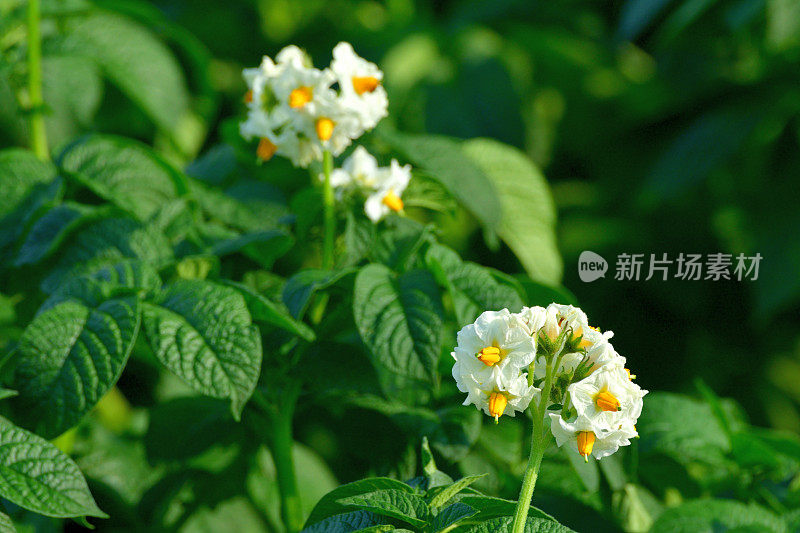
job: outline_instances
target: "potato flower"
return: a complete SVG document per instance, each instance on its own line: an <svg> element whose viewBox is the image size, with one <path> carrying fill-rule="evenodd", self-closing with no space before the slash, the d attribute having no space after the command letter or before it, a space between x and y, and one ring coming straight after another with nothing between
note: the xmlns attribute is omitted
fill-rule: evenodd
<svg viewBox="0 0 800 533"><path fill-rule="evenodd" d="M382 74L376 66L358 57L348 43L340 43L334 51L334 68L318 69L314 67L308 55L296 46L289 46L278 52L274 62L266 56L258 68L244 70L243 75L249 89L245 97L248 112L246 120L240 124L240 133L246 140L259 139L257 154L260 160L268 160L276 154L289 158L295 166L306 167L315 161L321 160L326 150L337 156L366 131L374 127L386 114L387 100L385 91L380 85Z"/></svg>

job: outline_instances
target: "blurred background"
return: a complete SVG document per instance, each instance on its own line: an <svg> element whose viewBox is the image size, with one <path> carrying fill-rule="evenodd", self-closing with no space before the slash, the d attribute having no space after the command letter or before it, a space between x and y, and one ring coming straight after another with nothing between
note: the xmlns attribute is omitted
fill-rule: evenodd
<svg viewBox="0 0 800 533"><path fill-rule="evenodd" d="M102 0L90 4L102 8L101 22L124 16L130 25L73 22L69 15L90 5L80 0L44 3L50 18L45 44L45 98L55 110L48 117L48 135L54 147L82 131L93 130L132 136L152 144L195 176L216 175L208 170L225 159L243 111L241 70L293 43L305 48L320 66L328 63L331 48L341 40L352 42L359 54L381 65L390 99L390 121L402 131L439 133L461 138L491 137L520 148L534 160L550 183L558 213L558 245L563 261L563 282L598 327L615 331L615 347L633 363L643 388L694 393L698 377L719 395L736 399L754 424L800 433L800 28L800 3L796 0L640 0L618 1L462 0L425 2L410 0L159 0ZM613 279L617 254L704 254L721 253L763 256L757 281L690 281L682 279L623 281ZM344 452L319 421L333 414L298 413L297 438L318 451L341 482L382 470L363 444ZM508 248L488 246L477 224L463 211L439 215L445 241L467 258L512 274L524 271ZM26 144L25 116L14 96L18 75L11 60L0 65L0 144ZM135 50L148 60L141 68L146 97L115 71L130 41L145 29L156 38ZM586 249L609 260L607 277L587 284L578 278L578 257ZM376 413L336 414L343 433L366 436ZM277 184L293 175L283 161L270 162L270 181ZM58 37L62 24L76 24L69 35L80 34L96 48L82 51L81 41ZM381 450L395 446L390 436L382 443L374 433L370 447ZM13 53L13 31L0 40L4 55ZM0 0L0 16L18 7L16 0ZM124 392L137 378L133 370L119 384ZM65 98L64 86L75 89Z"/></svg>

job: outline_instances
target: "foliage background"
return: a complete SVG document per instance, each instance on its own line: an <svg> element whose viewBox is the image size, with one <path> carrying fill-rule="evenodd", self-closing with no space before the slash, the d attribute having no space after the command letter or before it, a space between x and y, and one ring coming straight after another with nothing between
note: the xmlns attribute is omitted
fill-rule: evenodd
<svg viewBox="0 0 800 533"><path fill-rule="evenodd" d="M706 384L720 396L733 398L753 424L800 434L800 212L797 208L800 149L800 4L791 0L633 0L622 2L498 0L494 1L330 0L188 1L74 0L44 3L55 35L66 26L74 37L45 40L45 98L51 108L47 124L50 143L55 148L80 133L94 131L130 136L151 145L190 174L224 187L238 186L240 174L219 172L230 158L244 89L240 72L288 44L300 44L322 65L337 42L345 40L384 69L390 100L390 120L400 131L438 133L464 138L490 137L520 148L540 167L551 187L557 211L558 257L545 258L551 283L558 283L563 264L563 282L597 325L615 331L615 347L633 363L643 388L694 394ZM321 401L301 404L295 428L300 473L323 493L337 484L373 474L414 475L418 443L396 438L404 423L375 409ZM165 463L147 464L138 441L121 439L89 424L74 447L101 506L113 517L100 528L124 527L136 512L130 502L116 501L128 467L141 487L121 491L151 507L180 505L181 469L173 469L163 435L151 430L147 450ZM577 258L582 250L593 250L611 261L619 253L761 253L764 258L757 282L615 281L612 275L588 285L577 278ZM486 429L474 452L439 466L464 473L492 469L481 488L513 500L517 489L515 470L501 459L522 454L521 423ZM444 230L441 239L468 259L513 275L524 271L514 254L490 235L488 240L468 212L456 210L435 217ZM0 146L25 146L28 131L17 95L12 18L20 3L0 1L3 59L0 69ZM193 467L205 473L191 490L211 500L197 506L247 518L238 507L241 476L226 475L235 488L215 487L214 454L231 453L225 443L241 443L231 420L201 421L216 438ZM152 367L133 358L118 387L132 405L148 409L151 427L181 414L189 425L198 411L220 410L214 401L201 408L177 400L158 406ZM278 160L246 170L266 194L290 194L298 188L291 167ZM555 465L534 501L560 518L557 473ZM665 502L671 497L661 474L674 466L671 459L640 482ZM125 463L138 456L143 464L107 464L101 455L115 446L130 447ZM708 486L692 477L674 481L685 495L708 495ZM159 483L160 493L143 490L158 469L167 469L175 484ZM74 24L71 14L98 7L102 22ZM31 518L38 530L62 527L60 522ZM1 293L13 298L15 281L4 277ZM275 266L279 273L297 267L287 256ZM503 438L520 446L498 451ZM493 436L499 430L515 438ZM214 488L226 493L212 498Z"/></svg>

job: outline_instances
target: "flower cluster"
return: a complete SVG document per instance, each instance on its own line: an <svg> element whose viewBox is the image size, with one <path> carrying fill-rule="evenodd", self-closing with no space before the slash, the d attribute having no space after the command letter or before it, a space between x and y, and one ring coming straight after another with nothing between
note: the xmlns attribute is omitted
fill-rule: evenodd
<svg viewBox="0 0 800 533"><path fill-rule="evenodd" d="M377 222L386 216L390 211L402 212L404 205L401 197L411 178L411 169L410 165L401 166L396 160L392 159L389 167L379 167L376 159L363 146L358 146L344 162L342 168L334 170L331 174L331 184L339 194L349 190L366 194L365 213L373 222Z"/></svg>
<svg viewBox="0 0 800 533"><path fill-rule="evenodd" d="M587 459L590 454L599 459L613 453L638 435L635 424L642 410L643 398L647 392L633 382L634 378L626 368L626 359L616 352L610 342L611 332L601 332L589 325L585 313L578 308L554 303L546 307L529 307L514 315L507 310L483 313L474 323L463 328L457 335L458 345L452 355L456 361L452 371L459 390L468 394L465 405L474 404L497 420L499 416L525 410L533 400L543 408L558 446L568 445ZM543 387L548 396L543 398Z"/></svg>
<svg viewBox="0 0 800 533"><path fill-rule="evenodd" d="M280 51L274 59L264 57L259 67L244 70L244 77L249 89L245 97L248 110L247 119L240 124L240 132L246 140L259 139L257 154L260 159L267 160L276 154L289 158L295 166L306 167L314 161L319 161L326 150L337 156L366 131L371 129L387 114L388 98L381 84L383 75L377 66L356 55L351 45L343 42L334 47L331 67L322 70L315 68L307 54L296 46L289 46Z"/></svg>

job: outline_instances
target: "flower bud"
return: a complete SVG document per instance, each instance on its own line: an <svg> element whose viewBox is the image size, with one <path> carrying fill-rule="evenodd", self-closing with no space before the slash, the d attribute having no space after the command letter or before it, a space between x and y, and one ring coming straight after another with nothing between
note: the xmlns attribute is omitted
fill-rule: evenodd
<svg viewBox="0 0 800 533"><path fill-rule="evenodd" d="M270 160L277 150L277 146L268 138L261 138L258 145L257 150L257 156L260 160L265 161Z"/></svg>

